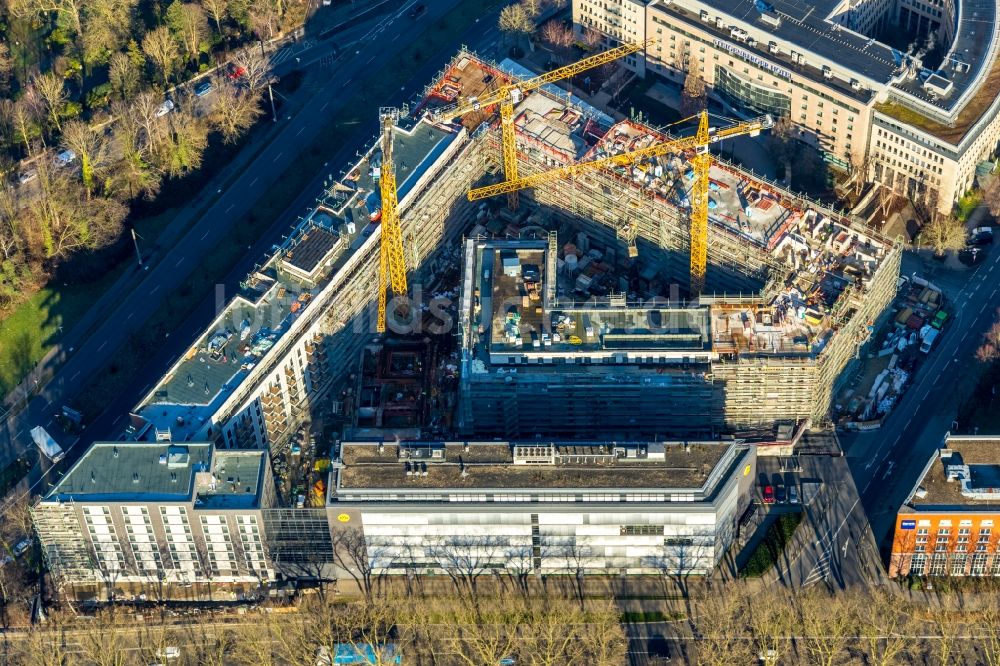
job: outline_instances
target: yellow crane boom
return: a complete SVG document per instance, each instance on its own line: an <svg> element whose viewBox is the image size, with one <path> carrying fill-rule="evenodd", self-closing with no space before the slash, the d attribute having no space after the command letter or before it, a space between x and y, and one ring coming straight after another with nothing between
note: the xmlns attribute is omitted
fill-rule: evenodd
<svg viewBox="0 0 1000 666"><path fill-rule="evenodd" d="M381 202L381 234L380 243L378 308L377 331L382 334L386 328L387 290L390 286L394 296L404 296L407 292L406 269L401 228L398 210L398 200L393 155L393 127L398 115L398 110L390 108L384 108L379 110L382 126L382 160L379 183Z"/></svg>
<svg viewBox="0 0 1000 666"><path fill-rule="evenodd" d="M514 181L518 179L518 170L514 120L514 107L526 94L547 84L568 78L580 73L642 50L655 41L651 39L643 43L627 43L554 70L526 80L520 80L501 86L484 97L471 97L453 107L447 107L436 111L434 116L440 119L451 119L498 104L500 108L502 143L503 170L506 181ZM510 190L508 194L508 203L511 209L516 209L518 202L517 190Z"/></svg>
<svg viewBox="0 0 1000 666"><path fill-rule="evenodd" d="M691 296L698 296L703 289L707 264L707 243L709 172L711 161L709 145L723 139L735 136L748 135L754 136L773 126L773 119L768 115L722 128L710 128L706 110L699 114L698 130L695 135L654 144L641 149L574 164L471 190L468 194L468 200L473 201L501 194L507 194L604 167L629 166L642 159L694 149L695 153L692 163L695 176L691 196L691 223L690 290Z"/></svg>

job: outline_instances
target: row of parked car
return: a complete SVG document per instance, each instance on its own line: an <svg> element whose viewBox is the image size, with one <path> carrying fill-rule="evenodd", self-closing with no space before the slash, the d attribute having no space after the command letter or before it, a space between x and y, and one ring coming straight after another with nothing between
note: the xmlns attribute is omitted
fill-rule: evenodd
<svg viewBox="0 0 1000 666"><path fill-rule="evenodd" d="M795 485L789 485L786 492L785 486L779 485L764 485L762 491L762 499L765 504L783 503L798 504L799 502L798 491Z"/></svg>
<svg viewBox="0 0 1000 666"><path fill-rule="evenodd" d="M54 165L61 168L68 167L77 161L77 156L74 151L67 149L58 153L54 159ZM238 82L246 76L246 69L230 62L225 69L227 78L233 81ZM215 89L210 79L205 79L196 84L193 89L194 95L200 98L205 97ZM162 117L172 112L176 107L175 102L168 97L159 105L154 113L155 117ZM17 181L19 185L25 185L37 179L38 174L36 169L25 169L18 174Z"/></svg>

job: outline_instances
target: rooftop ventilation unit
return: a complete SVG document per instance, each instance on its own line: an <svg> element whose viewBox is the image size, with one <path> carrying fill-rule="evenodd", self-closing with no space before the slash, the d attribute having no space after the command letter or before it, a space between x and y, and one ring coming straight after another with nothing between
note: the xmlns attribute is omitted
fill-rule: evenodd
<svg viewBox="0 0 1000 666"><path fill-rule="evenodd" d="M832 79L833 77L832 69L828 66L824 65L822 70L823 74L824 79Z"/></svg>

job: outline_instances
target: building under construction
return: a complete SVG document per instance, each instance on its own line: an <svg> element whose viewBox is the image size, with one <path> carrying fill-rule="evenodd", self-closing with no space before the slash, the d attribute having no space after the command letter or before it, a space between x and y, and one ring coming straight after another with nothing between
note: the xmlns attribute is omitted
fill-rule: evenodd
<svg viewBox="0 0 1000 666"><path fill-rule="evenodd" d="M836 384L894 296L899 263L899 249L845 217L717 160L711 168L706 286L699 301L684 304L689 264L690 154L659 156L624 168L597 170L522 192L519 210L508 211L503 200L470 202L465 194L476 185L495 181L502 161L495 110L489 106L451 122L434 111L488 93L500 82L531 75L511 62L487 63L464 51L454 58L415 105L395 121L393 157L406 262L411 275L412 325L420 330L432 316L460 323L458 402L447 422L458 434L521 437L537 435L707 433L752 429L788 419L824 421ZM243 289L134 411L131 432L135 439L214 440L229 448L284 447L299 423L336 404L333 390L348 385L371 338L378 289L380 225L379 174L381 155L377 143L335 183L280 247L248 276ZM616 119L549 84L518 99L514 114L521 175L662 141L667 135L647 126ZM488 288L509 288L521 318L517 334L484 347L483 332L498 311L483 321L483 257L486 252L502 264L503 242L523 242L513 255L541 254L521 263L517 278L496 273ZM526 294L525 266L535 265L538 293ZM448 308L428 307L434 296L452 299ZM583 335L564 331L568 320L583 328ZM498 353L520 345L522 353Z"/></svg>

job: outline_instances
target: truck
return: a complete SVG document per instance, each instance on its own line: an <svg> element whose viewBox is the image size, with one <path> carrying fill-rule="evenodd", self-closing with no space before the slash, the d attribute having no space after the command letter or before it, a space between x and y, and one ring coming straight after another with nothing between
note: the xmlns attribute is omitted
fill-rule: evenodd
<svg viewBox="0 0 1000 666"><path fill-rule="evenodd" d="M932 327L923 337L920 347L920 352L927 354L931 349L941 330Z"/></svg>
<svg viewBox="0 0 1000 666"><path fill-rule="evenodd" d="M30 431L32 438L39 449L53 464L57 463L64 458L65 453L57 443L42 426L37 426Z"/></svg>

